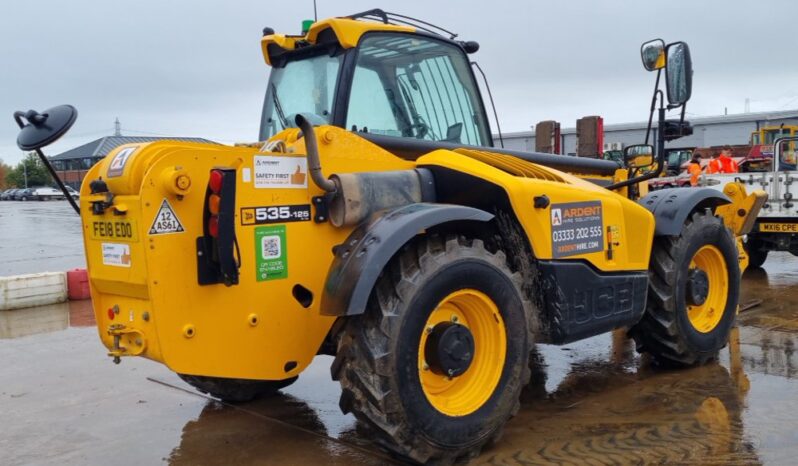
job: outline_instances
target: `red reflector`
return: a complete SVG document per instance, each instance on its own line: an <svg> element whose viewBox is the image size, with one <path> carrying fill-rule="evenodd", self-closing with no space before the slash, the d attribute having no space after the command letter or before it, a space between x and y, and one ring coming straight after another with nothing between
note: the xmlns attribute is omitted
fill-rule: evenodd
<svg viewBox="0 0 798 466"><path fill-rule="evenodd" d="M213 193L219 194L222 188L223 180L223 173L218 170L212 170L210 174L209 187Z"/></svg>
<svg viewBox="0 0 798 466"><path fill-rule="evenodd" d="M107 312L107 313L109 320L113 320L115 316L115 313L113 308L109 308Z"/></svg>
<svg viewBox="0 0 798 466"><path fill-rule="evenodd" d="M218 237L219 230L218 221L218 217L216 216L211 216L208 221L208 232L211 236L215 238Z"/></svg>

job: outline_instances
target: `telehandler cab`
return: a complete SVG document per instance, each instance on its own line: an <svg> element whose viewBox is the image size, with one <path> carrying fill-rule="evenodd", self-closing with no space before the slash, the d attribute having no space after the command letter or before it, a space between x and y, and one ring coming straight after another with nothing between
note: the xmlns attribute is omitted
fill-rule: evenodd
<svg viewBox="0 0 798 466"><path fill-rule="evenodd" d="M288 36L264 29L263 56L272 69L263 107L260 144L240 147L167 141L121 146L91 169L81 190L80 211L98 331L111 357L142 356L165 364L197 389L227 401L244 401L274 392L294 382L317 354L335 355L330 372L341 385L341 410L354 413L382 447L419 463L446 463L476 455L519 409L519 394L530 378L529 354L536 343L563 344L627 326L639 349L664 364L689 365L707 362L726 343L737 310L741 271L747 261L738 239L756 216L764 196L732 183L726 195L713 189L663 190L645 196L646 181L662 169L639 170L654 163L654 147L644 144L626 149L627 169L609 161L506 150L494 147L488 118L469 58L479 47L429 23L373 9L364 13L314 22L301 36ZM651 113L659 100L658 167L662 167L664 142L690 132L689 122L667 120L658 78L664 68L669 108L683 108L690 96L692 70L687 44L654 41L642 47L644 65L658 73ZM75 120L74 108L61 105L42 113L17 113L20 147L38 151L64 133Z"/></svg>

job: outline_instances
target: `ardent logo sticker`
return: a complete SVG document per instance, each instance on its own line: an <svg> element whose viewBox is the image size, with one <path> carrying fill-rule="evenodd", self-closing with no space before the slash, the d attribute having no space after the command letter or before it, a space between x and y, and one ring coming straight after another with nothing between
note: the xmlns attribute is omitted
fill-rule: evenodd
<svg viewBox="0 0 798 466"><path fill-rule="evenodd" d="M107 172L107 177L117 177L122 175L125 167L128 161L132 155L138 147L129 147L119 151L113 158L110 163Z"/></svg>
<svg viewBox="0 0 798 466"><path fill-rule="evenodd" d="M602 205L600 201L588 201L584 202L578 202L555 204L551 206L552 251L554 258L559 258L600 251L604 251L604 233Z"/></svg>

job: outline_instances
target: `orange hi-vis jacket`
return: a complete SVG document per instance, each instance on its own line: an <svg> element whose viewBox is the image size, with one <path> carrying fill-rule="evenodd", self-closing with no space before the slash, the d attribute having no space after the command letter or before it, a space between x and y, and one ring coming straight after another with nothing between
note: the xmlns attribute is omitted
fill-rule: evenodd
<svg viewBox="0 0 798 466"><path fill-rule="evenodd" d="M708 165L708 173L712 174L717 173L735 173L739 172L739 167L736 161L732 158L724 155L720 155L720 156L716 158L711 160Z"/></svg>
<svg viewBox="0 0 798 466"><path fill-rule="evenodd" d="M688 171L690 175L690 182L691 186L697 186L702 170L700 163L696 162L691 162L688 167Z"/></svg>

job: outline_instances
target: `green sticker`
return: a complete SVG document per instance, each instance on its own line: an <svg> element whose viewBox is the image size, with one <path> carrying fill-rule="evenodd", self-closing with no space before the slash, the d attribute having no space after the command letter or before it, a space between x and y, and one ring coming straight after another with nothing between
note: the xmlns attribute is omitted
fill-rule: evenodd
<svg viewBox="0 0 798 466"><path fill-rule="evenodd" d="M255 227L256 274L256 280L261 281L287 278L287 260L286 225L274 225L274 226Z"/></svg>

